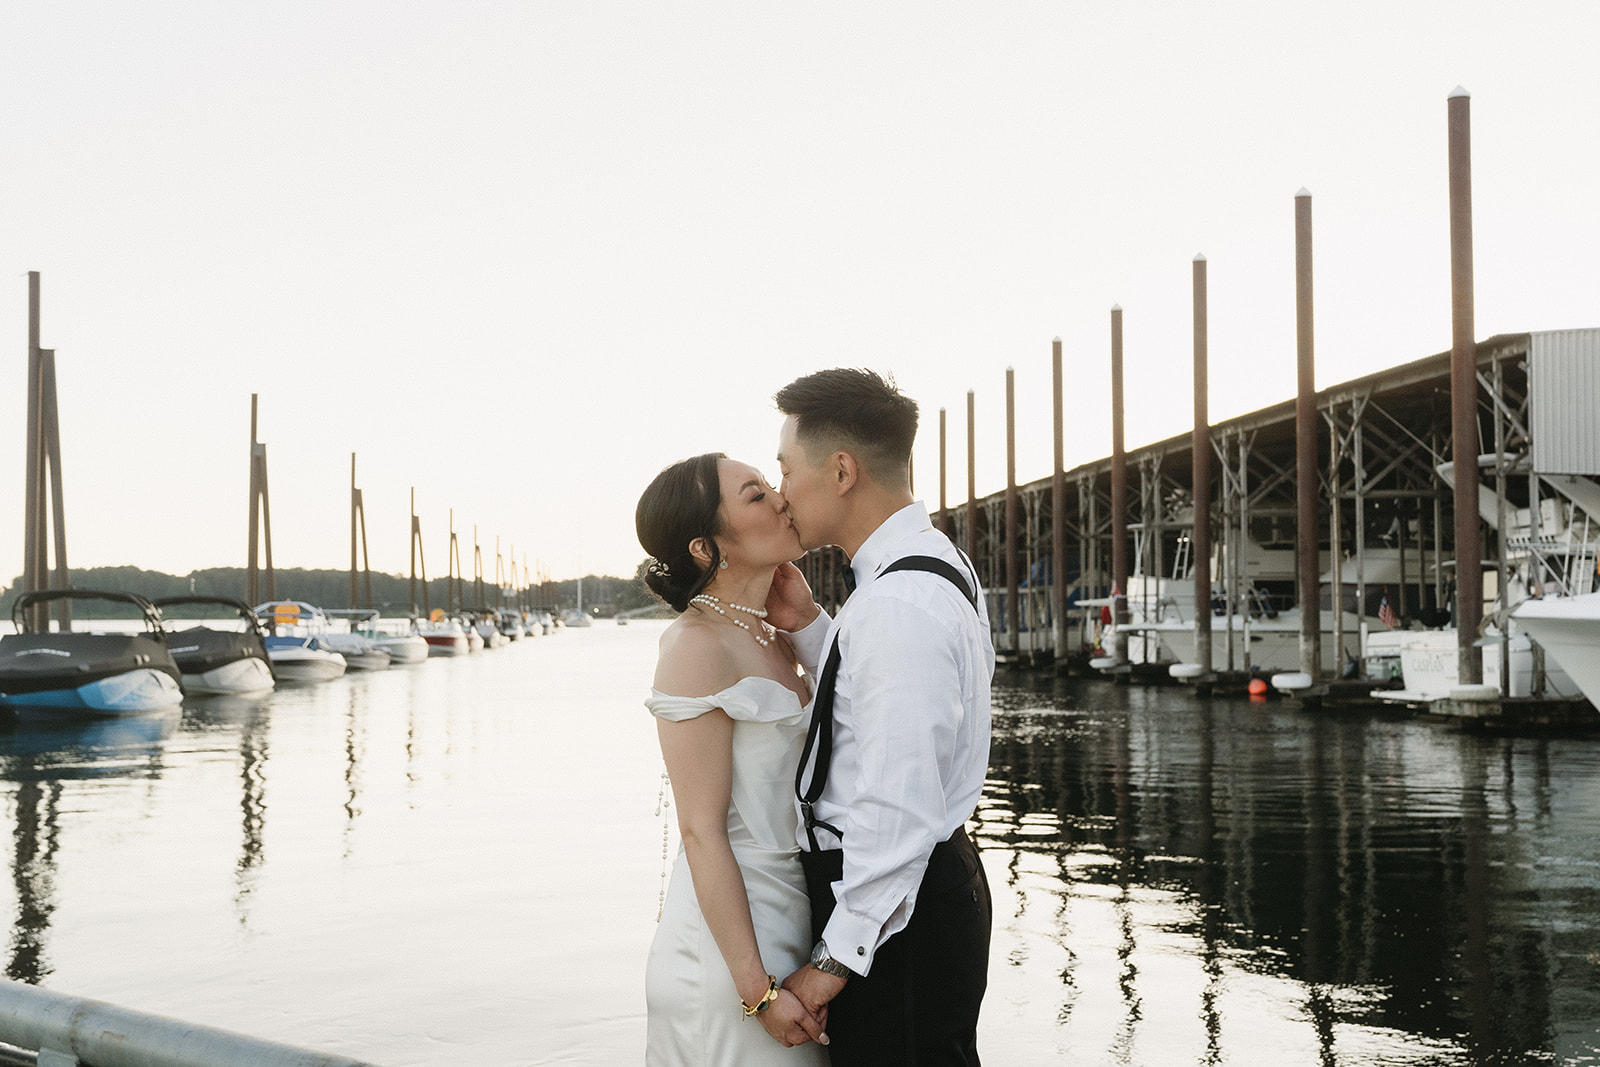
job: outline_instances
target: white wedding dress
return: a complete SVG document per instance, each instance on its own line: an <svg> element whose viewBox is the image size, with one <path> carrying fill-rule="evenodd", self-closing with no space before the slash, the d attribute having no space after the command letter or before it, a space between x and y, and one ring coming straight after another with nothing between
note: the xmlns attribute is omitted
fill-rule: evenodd
<svg viewBox="0 0 1600 1067"><path fill-rule="evenodd" d="M698 698L670 696L654 690L645 704L656 717L681 722L720 707L734 722L728 836L744 879L762 962L780 981L807 961L810 947L809 903L798 857L793 779L805 738L808 711L792 691L773 679L749 676L715 695ZM771 1038L757 1020L744 1018L733 980L699 909L684 853L680 847L646 969L647 1025L646 1063L652 1067L749 1067L821 1067L828 1063L826 1050L812 1043L787 1049Z"/></svg>

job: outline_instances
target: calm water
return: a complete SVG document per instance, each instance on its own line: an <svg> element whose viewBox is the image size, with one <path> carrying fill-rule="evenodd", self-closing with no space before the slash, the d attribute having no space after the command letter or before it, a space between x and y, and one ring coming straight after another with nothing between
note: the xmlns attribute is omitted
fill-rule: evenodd
<svg viewBox="0 0 1600 1067"><path fill-rule="evenodd" d="M9 975L54 989L391 1064L638 1063L644 1035L642 971L662 883L661 763L643 699L661 623L567 631L477 656L285 691L257 701L196 700L170 715L62 730L0 729L0 789L12 847L0 904L13 924L4 957ZM1277 704L1191 703L1179 691L1001 678L990 784L977 826L996 900L995 942L981 1043L991 1064L1600 1064L1600 741L1472 739L1437 727L1363 718L1311 718Z"/></svg>

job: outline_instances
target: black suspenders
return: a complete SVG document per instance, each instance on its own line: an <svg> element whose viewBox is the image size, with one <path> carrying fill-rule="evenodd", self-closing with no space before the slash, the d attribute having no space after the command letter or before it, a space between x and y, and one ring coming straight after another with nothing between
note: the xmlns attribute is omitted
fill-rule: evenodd
<svg viewBox="0 0 1600 1067"><path fill-rule="evenodd" d="M836 633L818 683L807 738L795 777L795 792L799 800L811 852L820 851L814 829L820 827L829 831L842 840L842 831L816 818L812 806L821 795L827 783L831 759L833 730L833 711L836 680L841 660L839 637ZM945 560L929 556L907 556L893 562L880 573L915 570L937 574L951 582L977 611L976 595L959 569ZM804 772L815 750L816 764L809 787L804 787Z"/></svg>

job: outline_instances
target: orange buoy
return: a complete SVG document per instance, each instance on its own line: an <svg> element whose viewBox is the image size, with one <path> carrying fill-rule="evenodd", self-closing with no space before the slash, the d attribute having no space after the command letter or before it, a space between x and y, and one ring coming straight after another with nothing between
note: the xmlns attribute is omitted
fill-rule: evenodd
<svg viewBox="0 0 1600 1067"><path fill-rule="evenodd" d="M1254 695L1265 695L1268 690L1268 684L1264 679L1254 678L1248 684L1247 689L1249 694Z"/></svg>

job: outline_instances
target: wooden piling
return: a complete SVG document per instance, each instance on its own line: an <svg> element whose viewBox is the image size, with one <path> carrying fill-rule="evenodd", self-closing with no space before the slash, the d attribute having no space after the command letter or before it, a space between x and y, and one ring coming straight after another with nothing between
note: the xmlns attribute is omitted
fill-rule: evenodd
<svg viewBox="0 0 1600 1067"><path fill-rule="evenodd" d="M26 402L24 552L23 592L43 590L43 569L39 555L43 546L41 498L42 478L41 402L40 307L40 273L31 270L28 274L29 293L28 314L28 354L26 378ZM27 624L37 629L39 620L44 617L42 607L29 608Z"/></svg>
<svg viewBox="0 0 1600 1067"><path fill-rule="evenodd" d="M478 528L474 524L474 558L475 580L475 595L477 602L482 603L484 599L483 588L483 567L482 554L478 536Z"/></svg>
<svg viewBox="0 0 1600 1067"><path fill-rule="evenodd" d="M363 492L356 486L356 453L351 453L351 553L349 607L353 609L365 605L372 606L374 602L371 584L370 557L367 553L367 536L365 522ZM364 580L365 601L358 600L358 548L360 560L359 571Z"/></svg>
<svg viewBox="0 0 1600 1067"><path fill-rule="evenodd" d="M422 613L424 617L432 616L427 585L424 548L420 528L420 521L415 509L415 487L410 490L411 507L410 528L410 560L411 564L410 579L410 605L413 616L417 610L417 591L419 568L420 563L422 597Z"/></svg>
<svg viewBox="0 0 1600 1067"><path fill-rule="evenodd" d="M1312 195L1304 188L1295 195L1295 247L1297 356L1296 441L1297 515L1296 545L1300 611L1299 646L1300 670L1316 681L1321 675L1319 531L1317 500L1317 417L1315 401L1312 225ZM1333 552L1333 564L1337 569L1341 562Z"/></svg>
<svg viewBox="0 0 1600 1067"><path fill-rule="evenodd" d="M947 500L947 409L941 406L939 413L939 528L948 537L951 531Z"/></svg>
<svg viewBox="0 0 1600 1067"><path fill-rule="evenodd" d="M1471 187L1470 94L1460 86L1448 96L1449 204L1452 298L1451 394L1452 400L1452 455L1454 466L1454 516L1456 568L1456 620L1458 639L1458 676L1461 686L1482 684L1481 654L1475 646L1482 612L1481 536L1479 499L1477 394Z"/></svg>
<svg viewBox="0 0 1600 1067"><path fill-rule="evenodd" d="M1013 367L1006 367L1006 441L1007 485L1004 516L1004 561L1006 576L1006 622L1013 659L1021 654L1020 635L1019 582L1017 551L1017 502L1015 427L1015 379Z"/></svg>
<svg viewBox="0 0 1600 1067"><path fill-rule="evenodd" d="M252 393L251 399L250 442L250 495L249 540L247 558L247 599L253 606L264 600L276 600L275 582L270 529L270 499L268 483L266 445L258 439L258 394ZM261 589L262 555L264 554L265 590Z"/></svg>
<svg viewBox="0 0 1600 1067"><path fill-rule="evenodd" d="M43 432L42 455L49 472L48 484L55 555L55 572L50 576L48 561L41 549L39 560L49 584L56 588L70 588L71 584L67 558L62 461L54 349L41 349L41 380L42 400L41 423ZM54 606L60 630L69 632L72 627L71 598L64 598L55 602ZM40 512L44 511L41 499Z"/></svg>
<svg viewBox="0 0 1600 1067"><path fill-rule="evenodd" d="M1192 517L1191 554L1193 575L1196 660L1205 676L1212 673L1214 665L1211 602L1211 555L1210 471L1211 447L1208 396L1208 316L1207 261L1203 254L1197 254L1192 264L1193 379L1192 486L1193 513Z"/></svg>
<svg viewBox="0 0 1600 1067"><path fill-rule="evenodd" d="M1057 664L1065 664L1068 654L1066 523L1066 485L1064 463L1064 406L1062 352L1062 339L1056 336L1052 343L1053 418L1052 525L1052 571L1051 588L1052 654Z"/></svg>
<svg viewBox="0 0 1600 1067"><path fill-rule="evenodd" d="M980 583L985 580L978 561L976 476L975 471L976 437L975 426L975 392L969 389L967 396L967 481L966 526L965 537L967 554L975 569Z"/></svg>
<svg viewBox="0 0 1600 1067"><path fill-rule="evenodd" d="M1127 467L1124 442L1123 339L1123 312L1119 305L1111 309L1111 396L1112 411L1111 503L1113 594L1113 622L1119 626L1126 626L1129 622L1127 599L1129 580L1129 559L1127 521Z"/></svg>

